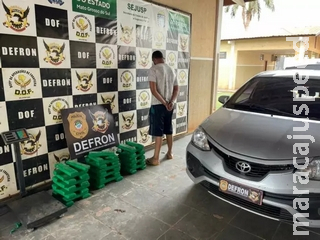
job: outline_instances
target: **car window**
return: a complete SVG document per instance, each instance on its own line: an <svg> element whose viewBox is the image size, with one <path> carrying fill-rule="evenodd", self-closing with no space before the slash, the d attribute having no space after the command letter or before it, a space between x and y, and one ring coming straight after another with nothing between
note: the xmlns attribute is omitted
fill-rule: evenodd
<svg viewBox="0 0 320 240"><path fill-rule="evenodd" d="M299 85L294 82L293 77L256 77L248 82L233 95L224 107L228 108L276 115L280 115L296 117L308 117L316 120L320 120L320 79L310 79L303 85L308 91L294 89ZM302 104L307 104L309 109L309 113L307 116L305 111L300 112L299 115L294 114L294 105L297 105L297 111Z"/></svg>
<svg viewBox="0 0 320 240"><path fill-rule="evenodd" d="M259 81L254 81L252 84L248 85L248 86L235 101L237 103L249 100L252 93L258 82Z"/></svg>

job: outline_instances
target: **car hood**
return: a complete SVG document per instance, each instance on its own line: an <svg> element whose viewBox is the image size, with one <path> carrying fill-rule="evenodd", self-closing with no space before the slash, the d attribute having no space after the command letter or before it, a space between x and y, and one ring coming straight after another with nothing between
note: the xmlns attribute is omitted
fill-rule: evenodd
<svg viewBox="0 0 320 240"><path fill-rule="evenodd" d="M224 148L232 152L254 158L269 160L286 160L293 159L293 157L304 158L300 152L307 150L303 146L300 150L293 147L295 143L310 143L307 147L309 150L308 157L320 156L320 123L313 122L309 122L309 128L305 131L294 131L293 127L303 127L306 125L299 121L294 121L290 118L273 117L269 115L259 114L241 111L235 111L224 108L220 108L205 120L201 125L207 134L217 143ZM300 136L305 139L288 139L286 135ZM292 152L296 149L296 155Z"/></svg>

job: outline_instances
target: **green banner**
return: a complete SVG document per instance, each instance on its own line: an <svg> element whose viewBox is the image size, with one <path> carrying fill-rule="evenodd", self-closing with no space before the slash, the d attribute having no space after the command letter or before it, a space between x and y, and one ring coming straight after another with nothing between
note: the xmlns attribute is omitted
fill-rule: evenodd
<svg viewBox="0 0 320 240"><path fill-rule="evenodd" d="M72 5L73 11L86 14L93 15L97 17L99 17L111 19L116 19L117 17L117 0L72 0Z"/></svg>
<svg viewBox="0 0 320 240"><path fill-rule="evenodd" d="M186 16L181 14L170 11L169 12L169 22L170 30L172 31L176 31L183 34L190 34L190 24L189 17Z"/></svg>

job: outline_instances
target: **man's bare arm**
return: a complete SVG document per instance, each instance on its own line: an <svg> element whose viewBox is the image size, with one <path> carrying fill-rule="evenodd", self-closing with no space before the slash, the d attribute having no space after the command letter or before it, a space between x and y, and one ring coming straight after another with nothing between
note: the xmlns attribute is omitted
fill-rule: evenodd
<svg viewBox="0 0 320 240"><path fill-rule="evenodd" d="M179 91L179 87L180 86L176 85L174 87L172 96L170 102L174 102L176 99Z"/></svg>
<svg viewBox="0 0 320 240"><path fill-rule="evenodd" d="M163 98L159 93L157 90L156 83L151 81L150 80L149 84L152 95L156 97L163 105L166 105L167 104L165 100Z"/></svg>

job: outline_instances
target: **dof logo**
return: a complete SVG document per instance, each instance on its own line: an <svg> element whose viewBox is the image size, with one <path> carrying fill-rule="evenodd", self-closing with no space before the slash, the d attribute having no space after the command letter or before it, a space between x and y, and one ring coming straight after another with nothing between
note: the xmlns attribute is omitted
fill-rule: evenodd
<svg viewBox="0 0 320 240"><path fill-rule="evenodd" d="M173 68L175 66L176 58L175 54L172 52L170 52L168 56L168 61L169 59L168 64L168 65Z"/></svg>
<svg viewBox="0 0 320 240"><path fill-rule="evenodd" d="M138 98L140 107L144 107L143 108L148 106L150 98L150 95L148 91L145 90L140 93Z"/></svg>
<svg viewBox="0 0 320 240"><path fill-rule="evenodd" d="M74 18L72 21L72 27L75 31L76 29L76 37L80 40L87 40L90 36L89 32L90 34L92 31L92 25L89 19L85 16L81 14L74 17Z"/></svg>
<svg viewBox="0 0 320 240"><path fill-rule="evenodd" d="M156 47L160 48L161 47L163 46L165 38L163 33L161 31L157 31L159 32L156 32L154 38Z"/></svg>
<svg viewBox="0 0 320 240"><path fill-rule="evenodd" d="M185 70L181 70L179 73L178 77L179 81L180 86L181 85L184 85L186 83L187 79L187 74Z"/></svg>
<svg viewBox="0 0 320 240"><path fill-rule="evenodd" d="M99 57L103 66L108 67L112 66L115 60L115 54L112 48L108 47L109 46L106 46L102 47L99 53Z"/></svg>
<svg viewBox="0 0 320 240"><path fill-rule="evenodd" d="M63 109L69 108L69 104L65 99L61 98L57 98L50 102L48 109L49 116L50 115L52 115L52 121L53 119L56 123L60 123L62 122L61 111Z"/></svg>
<svg viewBox="0 0 320 240"><path fill-rule="evenodd" d="M9 86L10 88L14 88L14 93L15 95L20 97L21 98L28 98L34 93L33 88L37 86L37 82L35 77L31 72L24 70L18 70L20 71L15 71L9 78ZM12 84L14 83L15 85Z"/></svg>
<svg viewBox="0 0 320 240"><path fill-rule="evenodd" d="M120 79L122 83L122 86L123 88L128 90L132 88L132 82L134 81L134 77L132 73L130 72L132 71L127 70L125 71L121 74L121 78Z"/></svg>

